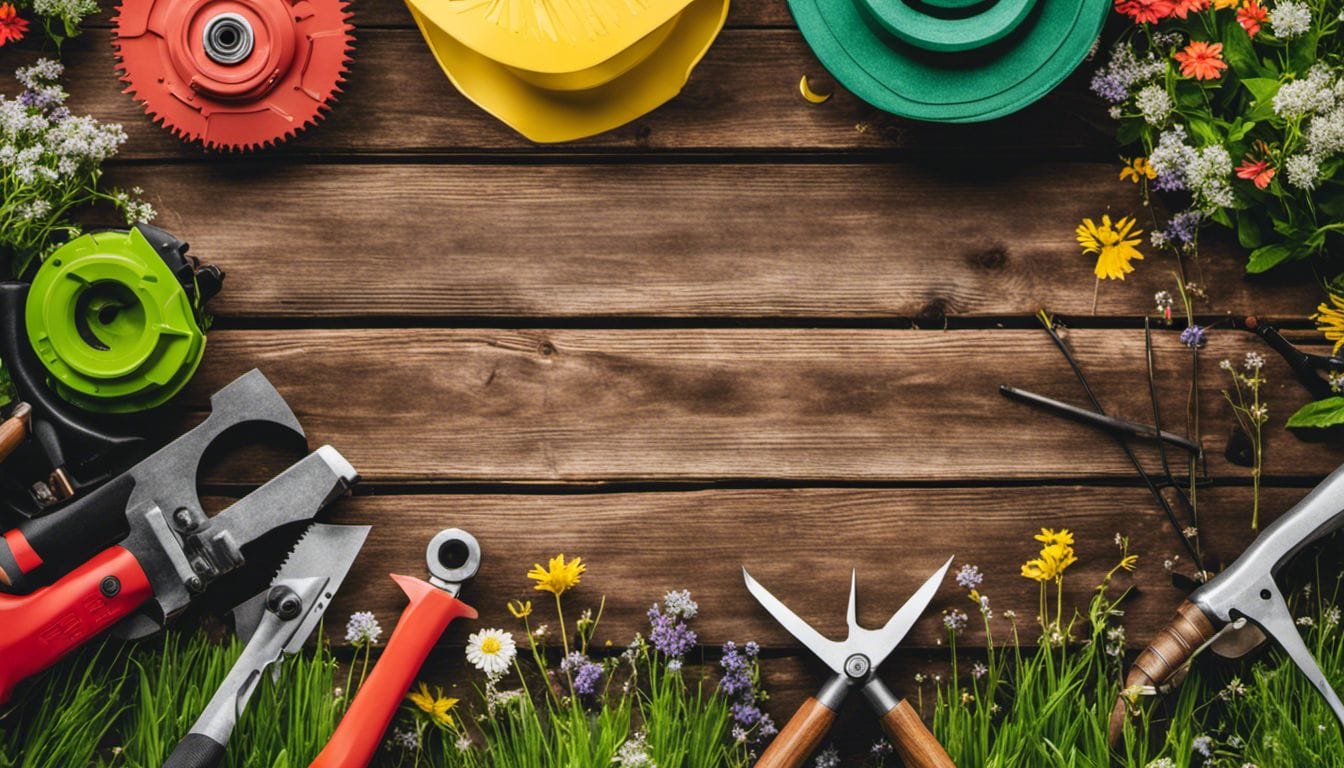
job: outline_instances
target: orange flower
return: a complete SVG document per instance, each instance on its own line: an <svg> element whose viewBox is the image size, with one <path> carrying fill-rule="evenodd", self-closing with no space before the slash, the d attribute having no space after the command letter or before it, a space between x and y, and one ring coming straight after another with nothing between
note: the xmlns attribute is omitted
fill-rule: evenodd
<svg viewBox="0 0 1344 768"><path fill-rule="evenodd" d="M1236 170L1238 178L1252 181L1258 189L1266 189L1276 173L1276 169L1271 166L1268 160L1255 160L1248 154L1243 162Z"/></svg>
<svg viewBox="0 0 1344 768"><path fill-rule="evenodd" d="M1247 0L1237 11L1237 21L1252 38L1261 30L1263 24L1268 18L1268 11L1260 4L1259 0Z"/></svg>
<svg viewBox="0 0 1344 768"><path fill-rule="evenodd" d="M1189 13L1196 12L1200 12L1208 9L1210 5L1210 0L1175 0L1171 14L1183 20L1187 18Z"/></svg>
<svg viewBox="0 0 1344 768"><path fill-rule="evenodd" d="M1241 164L1236 170L1238 178L1252 181L1258 189L1266 189L1276 174L1276 169L1272 167L1268 158L1269 148L1264 141L1256 141L1255 148L1258 154L1248 153Z"/></svg>
<svg viewBox="0 0 1344 768"><path fill-rule="evenodd" d="M1172 0L1116 0L1114 7L1116 12L1131 17L1135 23L1155 23L1172 15L1174 9Z"/></svg>
<svg viewBox="0 0 1344 768"><path fill-rule="evenodd" d="M1222 56L1223 45L1219 43L1212 44L1201 41L1193 41L1183 51L1175 53L1173 58L1181 64L1181 75L1199 80L1213 80L1221 78L1222 71L1228 67Z"/></svg>
<svg viewBox="0 0 1344 768"><path fill-rule="evenodd" d="M28 29L28 21L18 16L17 10L11 3L0 3L0 47L12 42L17 42L23 38Z"/></svg>

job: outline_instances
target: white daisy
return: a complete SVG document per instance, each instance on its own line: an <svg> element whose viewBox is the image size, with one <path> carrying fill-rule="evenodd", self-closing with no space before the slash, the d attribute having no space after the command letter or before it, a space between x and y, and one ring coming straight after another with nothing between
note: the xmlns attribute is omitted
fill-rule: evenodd
<svg viewBox="0 0 1344 768"><path fill-rule="evenodd" d="M492 678L498 678L510 667L516 655L516 645L511 633L496 629L486 629L469 636L466 648L466 659L474 666Z"/></svg>

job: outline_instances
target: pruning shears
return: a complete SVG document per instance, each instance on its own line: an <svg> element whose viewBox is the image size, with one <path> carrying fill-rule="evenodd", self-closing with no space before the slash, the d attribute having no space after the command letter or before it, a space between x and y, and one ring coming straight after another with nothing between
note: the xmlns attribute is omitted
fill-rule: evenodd
<svg viewBox="0 0 1344 768"><path fill-rule="evenodd" d="M844 700L857 685L879 716L906 768L955 768L949 756L925 725L917 711L905 700L896 697L877 675L877 670L910 630L932 600L952 563L950 557L878 631L858 626L856 615L856 573L852 574L847 617L849 632L845 641L837 642L824 637L787 607L743 569L746 587L776 621L829 667L834 675L816 695L807 699L762 755L756 768L794 768L801 765L819 745L832 725Z"/></svg>
<svg viewBox="0 0 1344 768"><path fill-rule="evenodd" d="M0 618L0 702L7 700L18 681L52 666L58 659L109 628L122 639L137 639L153 633L205 592L213 581L246 565L244 547L280 528L312 519L359 479L355 469L333 448L325 445L214 517L207 516L198 497L196 476L203 457L221 436L243 425L270 424L302 437L302 429L288 404L260 372L254 370L220 390L211 398L212 412L200 425L94 491L43 517L26 520L0 537L0 594Z"/></svg>
<svg viewBox="0 0 1344 768"><path fill-rule="evenodd" d="M478 615L475 609L457 599L463 584L475 576L481 564L481 551L478 541L467 531L453 528L436 534L427 547L426 558L430 579L426 581L410 576L391 574L392 578L411 600L402 613L385 649L342 718L330 740L309 768L363 768L369 764L397 710L428 654L451 622L458 618L476 619Z"/></svg>
<svg viewBox="0 0 1344 768"><path fill-rule="evenodd" d="M268 588L234 609L235 632L246 646L194 725L169 756L162 768L213 768L223 761L227 744L239 718L256 689L264 672L287 656L297 654L319 623L363 545L370 527L315 524L305 531Z"/></svg>
<svg viewBox="0 0 1344 768"><path fill-rule="evenodd" d="M1178 680L1193 656L1207 646L1221 655L1234 657L1252 649L1264 635L1276 641L1328 703L1340 723L1344 727L1344 707L1299 632L1275 577L1281 568L1302 549L1344 525L1344 467L1340 467L1274 524L1266 528L1231 566L1192 593L1178 608L1175 618L1137 658L1126 679L1126 690L1133 691L1151 687L1159 691ZM1116 704L1109 727L1113 743L1121 735L1127 707L1123 696Z"/></svg>

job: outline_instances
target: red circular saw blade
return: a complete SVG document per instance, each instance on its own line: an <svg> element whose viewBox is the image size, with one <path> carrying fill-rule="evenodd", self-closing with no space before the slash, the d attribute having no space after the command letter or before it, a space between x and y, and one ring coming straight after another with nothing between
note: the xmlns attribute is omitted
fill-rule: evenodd
<svg viewBox="0 0 1344 768"><path fill-rule="evenodd" d="M185 140L198 141L212 149L245 151L279 143L321 119L340 90L353 47L353 30L344 0L184 0L123 0L116 15L114 42L125 91L141 103L149 116ZM221 14L233 14L246 20L254 32L252 52L236 64L220 65L207 56L201 38L204 25Z"/></svg>

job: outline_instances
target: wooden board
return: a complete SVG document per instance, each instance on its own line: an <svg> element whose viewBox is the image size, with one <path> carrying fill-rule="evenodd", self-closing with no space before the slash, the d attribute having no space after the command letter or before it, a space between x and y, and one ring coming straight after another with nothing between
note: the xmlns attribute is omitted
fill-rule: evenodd
<svg viewBox="0 0 1344 768"><path fill-rule="evenodd" d="M1092 430L1005 400L996 389L1003 382L1080 404L1086 402L1066 363L1043 331L904 331L807 329L541 330L396 329L335 331L222 331L212 335L207 362L186 395L189 406L205 409L207 395L253 367L262 368L289 400L315 443L332 442L373 482L403 484L474 482L746 481L1006 483L1026 480L1105 478L1136 482L1134 471L1107 439ZM1139 330L1077 330L1068 335L1101 400L1116 414L1152 421L1143 365L1143 335ZM1212 361L1261 348L1250 334L1214 333L1200 375L1201 433L1211 475L1246 479L1249 473L1222 456L1234 417L1220 393L1229 379ZM1282 476L1323 476L1344 461L1344 447L1303 442L1277 426L1266 431L1266 474ZM1161 391L1169 426L1181 422L1189 384L1189 354L1171 333L1158 337ZM1281 419L1309 399L1278 359L1270 361L1265 400ZM236 462L211 475L214 480L260 480L282 466L272 460Z"/></svg>
<svg viewBox="0 0 1344 768"><path fill-rule="evenodd" d="M402 325L475 317L864 318L939 329L947 318L977 318L988 325L1045 308L1087 322L1093 312L1093 260L1079 254L1073 231L1080 218L1144 210L1134 186L1117 180L1114 165L1055 163L949 171L906 164L650 164L531 166L505 165L301 165L237 161L200 167L161 165L119 169L111 178L118 184L143 186L161 213L158 222L193 243L193 252L230 272L225 291L212 306L227 326L234 317L257 322L344 318ZM1304 281L1249 281L1242 275L1243 253L1214 242L1190 270L1211 298L1196 307L1204 317L1254 314L1302 319L1315 308ZM1174 289L1170 257L1154 257L1126 281L1106 282L1098 291L1097 314L1133 317L1153 312L1153 292Z"/></svg>
<svg viewBox="0 0 1344 768"><path fill-rule="evenodd" d="M668 590L689 589L703 610L693 624L704 646L755 640L772 649L799 648L742 586L742 567L824 634L843 638L850 572L857 570L859 622L878 627L949 557L978 566L986 576L980 591L990 596L995 634L1003 640L1012 624L1003 612L1012 609L1024 640L1034 641L1038 585L1018 574L1020 567L1040 546L1031 538L1042 526L1075 531L1080 562L1068 572L1067 599L1081 610L1102 577L1119 561L1114 534L1126 535L1141 564L1136 573L1117 579L1117 595L1131 585L1136 593L1124 616L1130 643L1141 644L1169 619L1182 594L1173 587L1163 561L1183 553L1163 515L1141 488L1049 487L979 488L713 490L700 492L532 495L360 496L337 503L328 519L333 522L375 524L365 550L331 612L339 619L356 610L372 610L389 629L406 602L386 573L425 575L424 548L438 530L458 526L478 536L484 553L481 574L464 588L463 597L483 614L479 625L515 629L519 624L504 609L509 599L531 599L538 622L557 624L551 595L534 591L525 573L559 552L590 564L581 586L564 599L571 620L606 597L601 638L623 646L636 631L648 632L646 610ZM1247 488L1214 488L1205 495L1205 545L1211 557L1229 563L1250 538ZM937 648L947 640L941 614L949 608L974 613L972 604L950 577L906 641L907 648ZM1300 500L1304 490L1274 489L1264 495L1267 520ZM962 640L970 648L983 643L984 634L974 620ZM444 638L448 645L461 645L466 637L460 628ZM343 622L333 621L331 638L338 643Z"/></svg>

